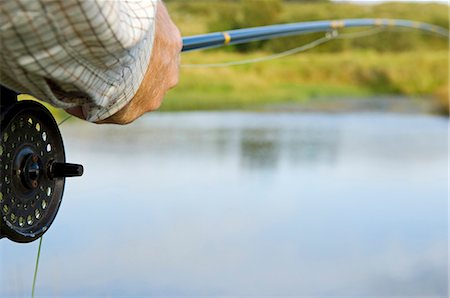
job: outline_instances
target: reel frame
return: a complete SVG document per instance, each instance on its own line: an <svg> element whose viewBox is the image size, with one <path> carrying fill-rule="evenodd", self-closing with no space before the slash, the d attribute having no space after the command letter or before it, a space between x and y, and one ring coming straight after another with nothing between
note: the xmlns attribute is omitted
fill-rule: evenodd
<svg viewBox="0 0 450 298"><path fill-rule="evenodd" d="M82 176L83 172L83 166L65 163L65 152L62 138L57 124L51 113L42 105L34 101L17 101L17 94L11 90L1 87L0 158L0 238L7 238L12 241L20 243L26 243L34 241L41 237L50 227L56 216L62 201L66 177Z"/></svg>

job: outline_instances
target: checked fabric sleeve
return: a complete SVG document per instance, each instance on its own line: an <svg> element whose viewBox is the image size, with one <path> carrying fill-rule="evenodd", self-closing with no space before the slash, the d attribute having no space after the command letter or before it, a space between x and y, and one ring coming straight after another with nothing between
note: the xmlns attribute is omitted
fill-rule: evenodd
<svg viewBox="0 0 450 298"><path fill-rule="evenodd" d="M55 106L64 109L81 106L88 122L102 120L114 114L126 105L136 93L147 71L153 46L157 0L0 0L0 84L21 93L30 94Z"/></svg>

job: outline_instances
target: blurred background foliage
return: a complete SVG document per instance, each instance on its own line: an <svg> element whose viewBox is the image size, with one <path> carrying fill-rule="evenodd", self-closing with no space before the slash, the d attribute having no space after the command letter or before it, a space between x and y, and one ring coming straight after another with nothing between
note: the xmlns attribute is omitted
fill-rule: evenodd
<svg viewBox="0 0 450 298"><path fill-rule="evenodd" d="M414 30L393 30L358 39L335 40L306 52L268 62L223 68L182 68L180 85L169 93L162 110L242 109L259 107L263 105L312 102L316 100L355 99L371 99L382 96L400 96L419 101L433 102L440 113L448 114L449 80L448 40ZM346 18L394 18L421 21L449 28L449 10L446 4L396 2L366 5L327 1L237 0L168 0L165 1L174 20L184 36L248 27L283 23ZM305 36L283 38L269 41L182 54L182 64L203 64L233 61L265 56L303 45L324 35L319 33ZM346 29L345 33L359 31Z"/></svg>

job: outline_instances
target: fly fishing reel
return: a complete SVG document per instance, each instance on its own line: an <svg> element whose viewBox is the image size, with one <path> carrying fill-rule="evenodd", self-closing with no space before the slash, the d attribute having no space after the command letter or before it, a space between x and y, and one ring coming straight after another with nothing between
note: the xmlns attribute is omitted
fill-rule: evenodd
<svg viewBox="0 0 450 298"><path fill-rule="evenodd" d="M80 165L66 163L63 142L58 126L50 112L42 105L33 101L17 101L17 94L10 90L2 87L1 91L0 158L0 216L0 238L5 237L15 242L25 243L34 241L43 235L48 229L55 218L62 200L66 177L82 176L84 168Z"/></svg>

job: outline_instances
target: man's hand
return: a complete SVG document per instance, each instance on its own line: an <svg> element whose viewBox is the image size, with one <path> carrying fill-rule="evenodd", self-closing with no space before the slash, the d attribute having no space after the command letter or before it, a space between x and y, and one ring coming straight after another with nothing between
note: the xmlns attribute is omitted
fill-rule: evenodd
<svg viewBox="0 0 450 298"><path fill-rule="evenodd" d="M179 72L180 54L182 47L182 41L180 33L178 29L171 19L164 4L160 1L158 1L154 42L150 63L144 78L136 94L128 104L118 112L112 116L102 121L96 122L103 124L107 123L114 124L127 124L132 122L147 112L157 110L161 105L167 91L177 85L179 78ZM84 119L80 109L72 109L67 112Z"/></svg>

